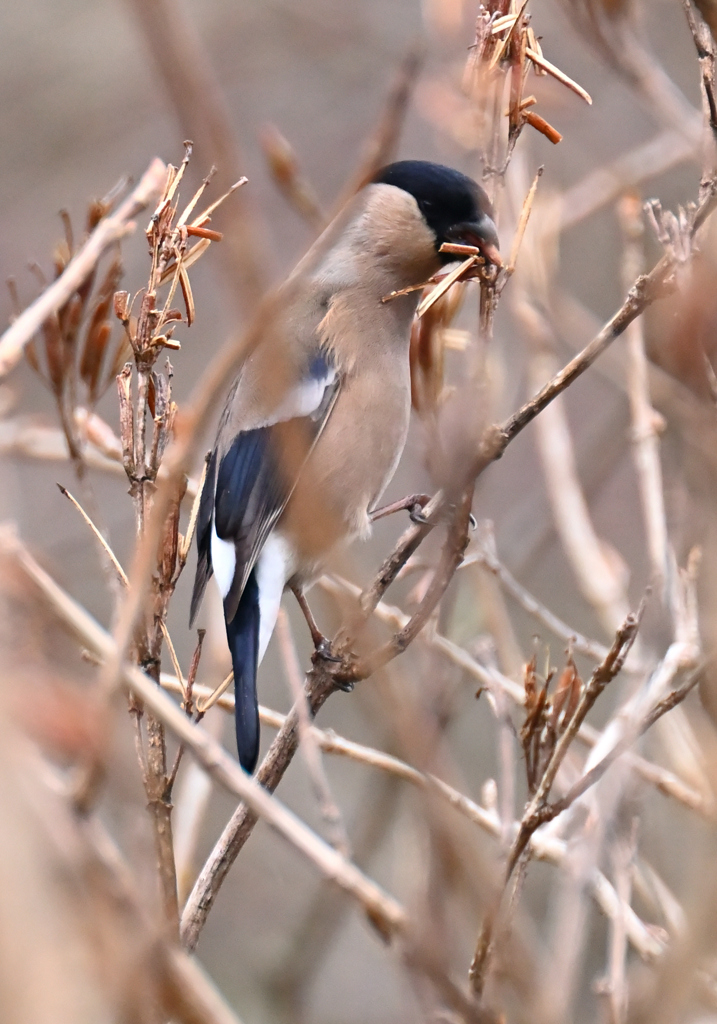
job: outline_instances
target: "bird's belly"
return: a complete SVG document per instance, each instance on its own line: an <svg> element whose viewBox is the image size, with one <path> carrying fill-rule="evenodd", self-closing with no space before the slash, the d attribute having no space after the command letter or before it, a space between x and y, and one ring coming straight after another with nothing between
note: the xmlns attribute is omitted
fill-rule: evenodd
<svg viewBox="0 0 717 1024"><path fill-rule="evenodd" d="M381 381L375 394L355 395L355 399L366 398L365 402L338 402L303 472L282 519L281 528L290 537L297 552L299 566L320 565L326 554L340 542L367 535L370 530L369 509L374 507L394 474L405 444L410 416L410 386L407 378L391 384ZM355 412L358 406L364 414L356 419Z"/></svg>

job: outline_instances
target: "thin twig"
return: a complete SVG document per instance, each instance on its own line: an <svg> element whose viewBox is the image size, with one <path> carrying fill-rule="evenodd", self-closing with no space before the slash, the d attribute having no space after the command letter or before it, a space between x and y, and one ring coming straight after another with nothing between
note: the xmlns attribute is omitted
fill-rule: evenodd
<svg viewBox="0 0 717 1024"><path fill-rule="evenodd" d="M62 485L58 483L59 490L73 505L77 510L94 535L111 564L119 580L124 587L128 586L129 582L124 570L107 540L99 529L74 496ZM175 649L166 622L162 620L160 627L164 636L176 676L182 682L182 673Z"/></svg>
<svg viewBox="0 0 717 1024"><path fill-rule="evenodd" d="M669 569L668 538L660 456L659 435L663 422L651 405L642 320L637 317L627 329L626 339L629 364L628 377L628 391L630 400L634 462L637 474L645 523L647 545L653 572L657 585L663 593ZM619 221L622 229L624 250L622 281L624 287L643 270L644 258L643 225L641 203L636 195L625 195L618 205Z"/></svg>
<svg viewBox="0 0 717 1024"><path fill-rule="evenodd" d="M592 98L588 92L571 78L550 62L541 54L529 47L526 50L526 56L537 66L546 71L564 85L583 99L587 104L592 105Z"/></svg>
<svg viewBox="0 0 717 1024"><path fill-rule="evenodd" d="M568 643L572 644L574 650L596 661L602 661L608 653L608 648L603 645L580 634L542 604L514 578L508 570L499 560L495 552L495 542L493 536L484 529L479 549L470 553L463 562L461 568L476 564L481 566L497 577L505 590L523 608L549 629L556 636Z"/></svg>
<svg viewBox="0 0 717 1024"><path fill-rule="evenodd" d="M350 848L347 832L338 806L332 794L329 782L322 761L319 747L312 731L310 718L304 694L303 678L287 614L284 609L280 609L277 621L277 637L292 698L298 714L300 742L306 766L310 775L321 813L327 827L327 835L332 846L348 857Z"/></svg>

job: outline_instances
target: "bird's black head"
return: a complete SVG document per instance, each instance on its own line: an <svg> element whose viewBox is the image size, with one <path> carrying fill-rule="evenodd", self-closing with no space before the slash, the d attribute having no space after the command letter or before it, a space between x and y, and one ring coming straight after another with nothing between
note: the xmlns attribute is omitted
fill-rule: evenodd
<svg viewBox="0 0 717 1024"><path fill-rule="evenodd" d="M500 266L499 243L492 206L485 191L469 177L451 168L430 162L406 160L385 166L374 178L372 182L393 185L409 193L415 200L424 218L436 237L436 249L446 242L477 246L488 260ZM454 262L457 256L443 253L440 257L444 263Z"/></svg>

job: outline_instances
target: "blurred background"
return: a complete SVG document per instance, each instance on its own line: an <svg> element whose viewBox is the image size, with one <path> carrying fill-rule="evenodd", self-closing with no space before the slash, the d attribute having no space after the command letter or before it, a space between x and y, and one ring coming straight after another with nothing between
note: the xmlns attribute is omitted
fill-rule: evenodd
<svg viewBox="0 0 717 1024"><path fill-rule="evenodd" d="M263 285L281 281L316 235L275 187L262 143L271 124L288 139L322 210L330 212L355 171L409 51L423 54L396 153L453 165L480 180L482 169L474 114L461 84L478 8L469 0L363 0L347 5L331 0L180 0L174 4L29 0L0 6L1 277L14 277L22 305L39 294L41 272L49 278L66 208L80 236L89 200L105 195L125 175L137 180L154 155L177 165L187 136L195 142L184 199L216 161L220 169L210 199L243 174L250 181L218 211L212 225L227 233L225 254L215 245L192 273L197 319L172 357L175 395L180 405L218 348L247 321L247 297L258 282L238 281L231 255L247 243L231 224L244 211ZM592 107L550 76L531 76L526 91L564 140L557 146L526 126L517 146L498 209L502 248L507 253L525 194L539 165L545 168L516 274L499 308L489 362L488 418L504 418L583 345L620 304L625 292L624 243L615 203L628 189L671 210L697 197L703 150L698 66L680 2L653 0L637 11L627 4L545 0L532 13L545 56L591 93ZM636 606L654 575L634 463L626 349L623 338L565 394L561 421L528 428L479 481L473 507L477 520L493 522L498 558L516 579L573 628L609 646L620 612ZM244 1021L409 1022L428 1012L422 986L384 946L354 906L339 898L294 851L260 824L229 876L200 940L198 957ZM717 438L709 374L695 345L713 354L715 280L707 241L701 279L652 309L645 325L653 404L659 417L667 526L679 566L701 544L701 627L707 650L713 633ZM362 765L327 757L327 770L357 858L364 869L411 908L428 912L439 875L453 964L468 966L499 845L473 828L465 839L476 889L455 880L430 843L431 822L410 786ZM16 522L21 537L59 582L107 626L114 602L84 524L54 484L74 485L70 463L29 457L6 424L55 424L54 401L27 364L0 386L0 520ZM428 651L410 651L387 680L373 679L327 703L318 724L365 744L409 756L384 691L402 682L443 731L448 773L475 800L500 770L498 718L485 697L475 700L476 681ZM440 611L440 629L517 681L535 647L562 667L565 644L501 591L493 576L474 565L463 570ZM714 907L714 885L702 873L715 847L713 823L634 779L628 786L629 809L640 816L640 845L682 917ZM43 619L30 634L31 611L12 583L5 626L5 662L33 731L47 733L39 668L49 660L60 675L91 680L73 642ZM148 905L155 901L152 842L128 717L119 712L106 739L112 754L101 814L130 863ZM703 793L711 793L710 674L674 729L647 740L646 753ZM521 941L530 943L530 971L555 979L565 881L554 867L532 864L519 915ZM544 1019L605 1019L595 987L605 969L606 921L584 895L581 949L562 997L545 1010ZM135 538L132 506L122 474L91 472L98 515L120 560L128 566ZM191 113L152 19L181 38L187 77L210 83L233 137ZM433 488L427 426L416 415L407 451L385 500ZM351 562L355 582L366 583L407 523L386 520ZM298 757L280 787L280 798L320 831L323 827L306 771ZM260 673L261 702L286 713L292 701L275 640ZM184 575L168 620L182 665L187 666L195 642L187 627L191 573ZM642 655L661 657L673 637L666 605L654 596L646 617ZM138 290L148 275L143 213L136 233L123 243L124 288ZM235 804L213 789L193 861L202 864ZM203 680L213 685L227 670L223 639L209 607L204 622L210 628ZM594 533L585 542L560 524L578 486ZM709 998L689 997L669 1019L715 1019ZM597 706L595 724L602 725L635 683L627 676ZM475 333L478 293L468 289L456 329ZM529 1020L530 999L516 982L507 1019ZM292 600L285 600L305 667L311 650ZM233 751L232 723L216 708L206 719ZM311 599L325 628L337 624L331 605L317 587ZM630 984L647 992L653 977L633 952ZM388 597L410 611L416 578L410 577ZM111 387L97 410L118 430L116 396ZM448 384L461 374L460 336L446 358ZM557 441L568 424L576 472L568 472ZM592 588L581 554L593 551L603 585ZM670 929L644 898L638 908L659 934ZM660 257L660 243L648 225L645 244L647 267ZM71 1020L106 1020L90 1000ZM709 950L711 926L702 922L695 944ZM52 960L61 944L61 926L42 954ZM0 318L9 321L13 304L0 295Z"/></svg>

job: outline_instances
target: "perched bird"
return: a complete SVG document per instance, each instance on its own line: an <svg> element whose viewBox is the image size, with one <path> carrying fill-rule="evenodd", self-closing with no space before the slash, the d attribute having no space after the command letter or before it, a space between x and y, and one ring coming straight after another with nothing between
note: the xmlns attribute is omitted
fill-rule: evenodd
<svg viewBox="0 0 717 1024"><path fill-rule="evenodd" d="M382 303L387 294L422 282L456 258L438 252L445 241L479 246L487 260L499 263L497 233L488 196L473 180L450 168L422 161L402 161L383 168L324 232L281 289L275 317L232 386L208 463L197 522L198 561L191 608L192 623L212 572L221 590L235 682L237 746L241 765L252 773L258 757L259 731L256 673L274 628L284 587L290 585L301 601L315 643L331 656L302 599L303 588L315 578L329 553L341 542L368 535L375 506L395 471L407 437L411 400L408 352L412 322L420 290Z"/></svg>

